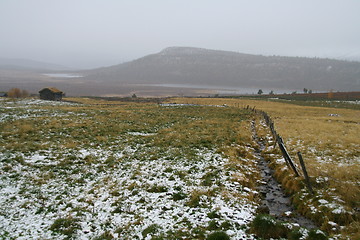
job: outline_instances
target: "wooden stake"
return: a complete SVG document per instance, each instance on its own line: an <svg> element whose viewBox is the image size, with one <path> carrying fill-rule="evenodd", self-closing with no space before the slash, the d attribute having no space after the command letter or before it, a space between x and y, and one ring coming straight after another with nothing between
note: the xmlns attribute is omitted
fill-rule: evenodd
<svg viewBox="0 0 360 240"><path fill-rule="evenodd" d="M282 139L279 135L277 138L278 140L278 144L281 151L285 160L290 166L291 168L294 172L297 177L300 176L290 156L287 151Z"/></svg>
<svg viewBox="0 0 360 240"><path fill-rule="evenodd" d="M313 194L314 193L312 188L311 185L309 177L306 169L305 164L303 160L301 152L297 152L297 154L299 158L300 164L302 168L304 175L306 184L311 194Z"/></svg>

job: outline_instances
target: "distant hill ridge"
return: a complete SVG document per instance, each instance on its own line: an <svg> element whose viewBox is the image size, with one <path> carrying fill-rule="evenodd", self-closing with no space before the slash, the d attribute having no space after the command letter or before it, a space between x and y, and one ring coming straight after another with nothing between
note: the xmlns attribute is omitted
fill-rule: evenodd
<svg viewBox="0 0 360 240"><path fill-rule="evenodd" d="M326 91L332 89L336 91L356 91L360 90L360 62L354 62L328 59L297 57L267 56L246 54L234 52L187 47L169 47L158 53L145 56L136 60L118 65L91 70L85 73L85 78L99 81L136 84L189 84L209 86L223 86L267 88L275 88L298 89L306 88L310 89Z"/></svg>

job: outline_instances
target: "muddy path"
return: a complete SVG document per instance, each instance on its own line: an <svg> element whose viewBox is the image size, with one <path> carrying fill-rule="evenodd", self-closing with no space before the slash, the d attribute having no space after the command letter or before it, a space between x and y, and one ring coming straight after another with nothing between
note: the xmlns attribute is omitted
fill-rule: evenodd
<svg viewBox="0 0 360 240"><path fill-rule="evenodd" d="M285 194L280 184L276 180L273 176L274 170L270 168L267 161L263 158L261 153L265 148L265 144L259 139L257 134L255 125L255 121L252 121L251 126L254 141L258 144L258 149L254 153L257 158L257 163L261 174L262 180L262 184L258 187L258 191L259 191L262 197L262 204L261 208L277 219L283 221L300 224L300 226L312 229L312 228L316 228L316 225L310 220L298 214L295 210L291 203L290 197Z"/></svg>

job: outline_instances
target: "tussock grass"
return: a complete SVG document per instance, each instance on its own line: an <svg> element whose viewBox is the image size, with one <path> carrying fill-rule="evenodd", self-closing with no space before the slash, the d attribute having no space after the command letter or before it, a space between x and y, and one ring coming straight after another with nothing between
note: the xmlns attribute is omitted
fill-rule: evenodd
<svg viewBox="0 0 360 240"><path fill-rule="evenodd" d="M188 202L186 204L187 206L195 208L196 207L204 207L204 203L202 203L202 199L203 200L209 196L213 195L214 193L213 191L204 189L194 189L190 194Z"/></svg>
<svg viewBox="0 0 360 240"><path fill-rule="evenodd" d="M215 232L210 234L206 239L209 240L229 240L230 238L227 233L220 231L222 232Z"/></svg>
<svg viewBox="0 0 360 240"><path fill-rule="evenodd" d="M79 227L80 227L76 218L71 217L68 217L64 218L60 218L56 219L52 225L50 226L50 230L54 232L57 232L67 236L68 238L72 238L72 237Z"/></svg>
<svg viewBox="0 0 360 240"><path fill-rule="evenodd" d="M286 239L295 240L299 239L314 240L326 240L328 239L327 235L323 232L315 229L309 231L303 228L296 226L292 226L288 224L275 220L272 216L260 214L260 215L256 216L251 225L250 231L254 233L259 237L266 239Z"/></svg>

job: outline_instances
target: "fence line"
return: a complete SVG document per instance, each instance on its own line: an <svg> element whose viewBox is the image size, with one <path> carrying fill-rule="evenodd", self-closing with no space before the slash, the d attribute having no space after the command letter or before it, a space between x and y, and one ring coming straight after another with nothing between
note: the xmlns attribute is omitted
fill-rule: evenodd
<svg viewBox="0 0 360 240"><path fill-rule="evenodd" d="M271 118L265 111L261 110L256 110L254 105L252 109L248 104L245 109L250 110L257 114L261 115L265 121L266 124L269 128L273 137L276 141L275 142L275 147L277 143L279 147L285 160L286 165L293 171L296 177L300 177L299 171L291 157L288 152L281 136L276 132L273 120ZM311 186L309 178L304 161L300 152L297 153L303 173L305 179L306 185L310 193L313 194L313 190Z"/></svg>

